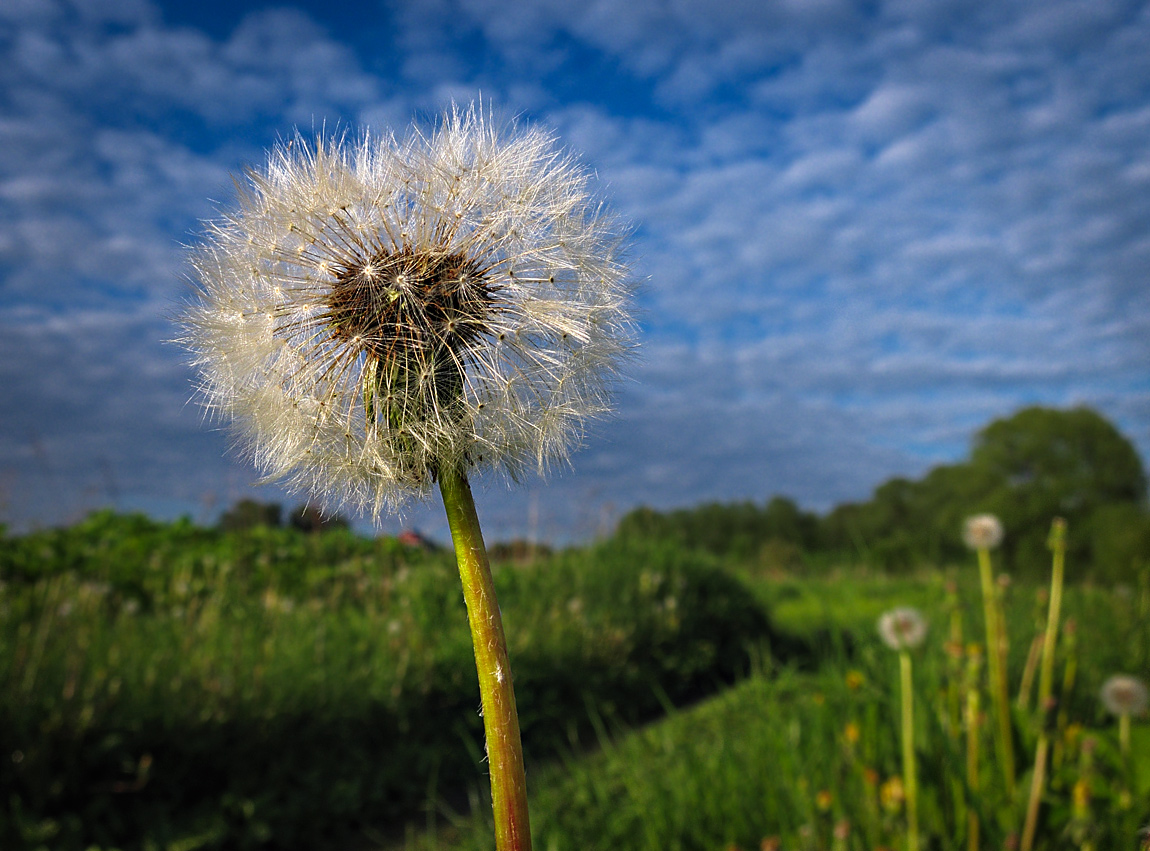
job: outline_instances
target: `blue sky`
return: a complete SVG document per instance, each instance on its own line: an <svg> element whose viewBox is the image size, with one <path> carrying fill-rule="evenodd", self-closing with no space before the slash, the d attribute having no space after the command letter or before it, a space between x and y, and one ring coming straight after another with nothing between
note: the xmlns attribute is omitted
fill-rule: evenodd
<svg viewBox="0 0 1150 851"><path fill-rule="evenodd" d="M186 247L233 194L231 178L279 138L331 127L403 128L481 94L506 113L553 128L594 170L615 211L633 224L643 346L611 418L596 425L570 471L512 488L497 480L480 482L480 510L490 536L588 537L638 503L663 507L787 494L814 510L867 496L877 483L964 457L975 429L1026 404L1097 407L1150 457L1150 5L1116 0L900 2L653 0L440 0L369 3L153 3L146 0L5 0L0 13L0 518L20 528L69 521L105 504L203 518L245 494L293 505L301 500L264 485L190 400L192 377L171 320L191 291ZM382 521L385 532L412 524L446 538L440 510L431 504Z"/></svg>

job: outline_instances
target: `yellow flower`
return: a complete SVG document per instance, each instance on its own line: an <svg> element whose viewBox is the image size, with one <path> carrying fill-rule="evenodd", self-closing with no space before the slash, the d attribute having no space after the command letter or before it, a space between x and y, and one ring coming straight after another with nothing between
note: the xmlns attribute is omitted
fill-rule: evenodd
<svg viewBox="0 0 1150 851"><path fill-rule="evenodd" d="M880 801L884 809L892 813L900 811L905 799L905 793L903 781L900 776L892 776L880 786Z"/></svg>

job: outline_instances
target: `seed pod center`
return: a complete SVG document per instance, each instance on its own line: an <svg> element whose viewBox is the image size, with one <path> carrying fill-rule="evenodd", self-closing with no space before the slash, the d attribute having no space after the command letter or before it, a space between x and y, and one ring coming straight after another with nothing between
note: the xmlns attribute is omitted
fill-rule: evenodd
<svg viewBox="0 0 1150 851"><path fill-rule="evenodd" d="M467 350L490 330L489 321L495 306L495 289L489 285L481 265L462 254L419 251L405 248L395 252L382 251L338 270L326 302L326 320L334 338L378 361L384 373L420 371L445 356L461 363L467 361Z"/></svg>

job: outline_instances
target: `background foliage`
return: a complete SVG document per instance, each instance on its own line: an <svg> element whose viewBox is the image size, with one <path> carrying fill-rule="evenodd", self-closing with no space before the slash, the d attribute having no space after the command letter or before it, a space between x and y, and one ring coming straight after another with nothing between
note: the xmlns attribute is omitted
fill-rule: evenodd
<svg viewBox="0 0 1150 851"><path fill-rule="evenodd" d="M867 502L840 505L823 517L804 511L784 497L774 497L761 508L751 503L717 504L663 513L641 508L623 517L616 534L627 539L658 539L724 556L784 569L855 563L889 571L908 571L924 564L943 565L964 557L961 529L964 518L981 511L997 514L1008 531L1003 547L1005 568L1017 576L1039 577L1048 564L1046 541L1051 517L1063 516L1072 530L1069 555L1092 579L1111 582L1137 583L1150 562L1150 513L1147 506L1147 482L1141 459L1131 443L1100 415L1086 408L1066 410L1032 407L990 424L977 434L969 461L937 467L917 481L896 477L879 486Z"/></svg>

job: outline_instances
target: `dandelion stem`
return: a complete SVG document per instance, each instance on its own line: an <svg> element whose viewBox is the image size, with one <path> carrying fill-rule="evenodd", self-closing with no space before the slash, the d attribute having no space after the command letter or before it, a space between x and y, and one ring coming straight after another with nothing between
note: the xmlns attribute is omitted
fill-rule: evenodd
<svg viewBox="0 0 1150 851"><path fill-rule="evenodd" d="M1012 734L1005 675L1003 670L1001 650L1002 644L1002 627L999 621L989 550L980 546L978 553L986 625L988 673L991 694L995 706L997 723L995 740L1008 797L1013 798L1015 777Z"/></svg>
<svg viewBox="0 0 1150 851"><path fill-rule="evenodd" d="M440 470L439 482L454 545L466 603L478 674L488 757L497 851L530 851L531 842L522 746L506 641L489 563L470 486L463 472L454 468Z"/></svg>
<svg viewBox="0 0 1150 851"><path fill-rule="evenodd" d="M901 682L903 763L908 825L907 845L908 851L917 851L918 847L917 774L915 761L912 676L910 653L903 649L899 654L900 658L900 676Z"/></svg>
<svg viewBox="0 0 1150 851"><path fill-rule="evenodd" d="M967 763L967 779L969 788L973 798L977 798L981 784L979 773L979 740L980 693L978 685L981 665L980 654L975 646L968 651L966 706ZM979 851L979 841L980 825L978 813L972 802L968 812L968 851Z"/></svg>
<svg viewBox="0 0 1150 851"><path fill-rule="evenodd" d="M1040 674L1038 702L1041 726L1038 741L1021 847L1022 851L1030 851L1033 845L1040 802L1044 786L1049 743L1048 738L1049 723L1054 704L1052 697L1054 657L1059 623L1064 570L1066 541L1066 522L1060 518L1056 518L1053 523L1050 539L1050 545L1053 552L1052 579Z"/></svg>

